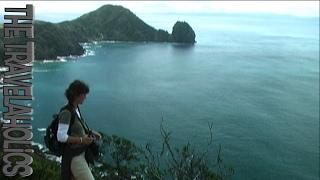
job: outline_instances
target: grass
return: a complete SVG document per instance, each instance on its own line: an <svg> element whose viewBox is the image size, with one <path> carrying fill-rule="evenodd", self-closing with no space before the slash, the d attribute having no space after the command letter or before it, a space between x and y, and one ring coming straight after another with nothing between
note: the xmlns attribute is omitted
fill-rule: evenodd
<svg viewBox="0 0 320 180"><path fill-rule="evenodd" d="M60 166L58 162L56 162L48 160L44 157L43 157L36 153L34 153L32 154L33 160L31 167L32 166L33 171L32 175L23 178L18 175L11 177L4 176L3 172L1 170L0 175L0 179L4 179L2 180L9 179L21 180L24 179L29 180L42 179L59 180L60 178ZM0 152L0 157L3 157L3 152ZM1 162L2 166L3 165L2 163L4 162ZM22 168L21 171L23 171Z"/></svg>

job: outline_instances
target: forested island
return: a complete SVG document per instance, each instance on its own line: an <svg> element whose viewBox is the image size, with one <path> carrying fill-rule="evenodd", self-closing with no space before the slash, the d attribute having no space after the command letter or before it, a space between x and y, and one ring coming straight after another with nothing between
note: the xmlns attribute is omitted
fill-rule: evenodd
<svg viewBox="0 0 320 180"><path fill-rule="evenodd" d="M164 30L154 28L143 21L128 9L121 6L109 5L104 5L96 10L85 14L71 21L65 21L58 23L52 23L43 21L35 20L34 24L35 42L35 60L55 59L59 56L80 55L84 54L84 49L80 43L96 41L122 41L145 42L173 42L193 44L195 43L195 33L189 24L185 22L177 22L173 28L172 34L171 34ZM0 25L0 34L2 34L0 38L0 65L3 65L4 59L3 34L3 28Z"/></svg>

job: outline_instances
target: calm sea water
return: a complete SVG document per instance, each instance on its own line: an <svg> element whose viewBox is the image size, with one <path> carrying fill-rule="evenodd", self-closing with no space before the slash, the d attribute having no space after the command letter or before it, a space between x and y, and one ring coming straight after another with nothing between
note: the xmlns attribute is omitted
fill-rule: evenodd
<svg viewBox="0 0 320 180"><path fill-rule="evenodd" d="M186 20L195 29L197 44L193 46L185 46L168 43L151 43L109 42L85 45L90 55L66 62L34 63L33 93L35 98L33 102L34 112L33 128L36 142L42 142L42 134L36 129L46 127L51 119L51 115L57 111L66 101L63 94L69 83L75 79L82 79L90 85L90 92L85 103L81 107L82 113L91 127L109 134L116 134L133 140L141 145L151 141L155 148L160 146L161 140L159 128L162 118L165 127L172 132L172 140L177 146L189 142L202 151L209 137L208 122L213 122L214 145L208 160L212 164L215 160L218 145L222 144L222 156L225 162L234 167L236 173L231 179L318 179L319 175L319 19L282 16L254 15L215 15L141 14L141 18L153 26L170 31L176 20Z"/></svg>

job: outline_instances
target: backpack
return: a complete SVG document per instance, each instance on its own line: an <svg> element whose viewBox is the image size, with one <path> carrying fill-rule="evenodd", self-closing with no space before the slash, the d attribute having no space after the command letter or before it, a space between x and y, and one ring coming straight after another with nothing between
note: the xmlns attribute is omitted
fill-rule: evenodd
<svg viewBox="0 0 320 180"><path fill-rule="evenodd" d="M49 126L47 127L45 136L44 137L44 141L46 146L49 150L50 154L52 154L58 156L58 157L62 155L63 153L64 145L65 147L66 143L59 142L57 138L57 134L59 121L59 114L54 114L53 117L53 119ZM70 128L73 124L75 120L75 114L70 104L67 105L60 109L60 112L66 109L70 111L71 113L71 118L69 127L68 131L68 135L70 135Z"/></svg>

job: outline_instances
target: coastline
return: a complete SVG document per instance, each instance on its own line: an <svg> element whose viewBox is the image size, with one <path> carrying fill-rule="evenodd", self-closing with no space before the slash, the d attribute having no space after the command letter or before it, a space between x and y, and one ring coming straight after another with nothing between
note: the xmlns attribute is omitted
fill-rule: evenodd
<svg viewBox="0 0 320 180"><path fill-rule="evenodd" d="M32 63L53 63L62 62L60 63L71 61L75 61L80 58L89 56L93 56L95 55L95 51L91 50L89 50L90 45L97 45L101 43L115 44L118 43L139 43L148 44L150 43L171 44L175 46L177 45L186 46L194 46L194 44L185 43L171 42L167 42L147 41L127 41L109 40L104 40L100 41L93 41L89 42L79 43L79 45L81 45L84 50L84 53L80 55L75 55L61 56L57 56L57 58L55 59L41 59L39 60L35 59ZM6 66L0 66L0 72L8 71Z"/></svg>

